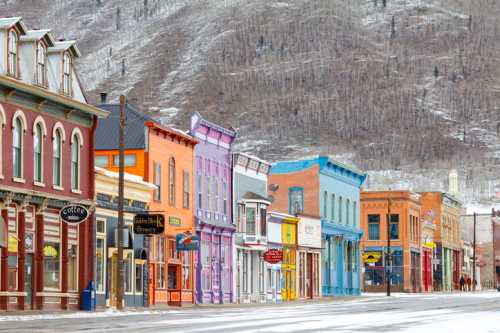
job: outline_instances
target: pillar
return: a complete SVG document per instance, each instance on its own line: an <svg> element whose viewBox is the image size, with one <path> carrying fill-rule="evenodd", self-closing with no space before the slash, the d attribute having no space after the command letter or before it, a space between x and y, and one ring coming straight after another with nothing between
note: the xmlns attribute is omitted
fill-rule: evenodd
<svg viewBox="0 0 500 333"><path fill-rule="evenodd" d="M8 288L8 248L2 248L1 251L0 266L1 264L0 288L0 292L7 292ZM7 310L8 296L0 296L0 310ZM1 210L1 215L6 226L8 229L8 211L7 206Z"/></svg>
<svg viewBox="0 0 500 333"><path fill-rule="evenodd" d="M79 267L78 272L78 292L80 296L82 292L86 287L86 258L86 229L87 222L83 222L78 225L79 245L79 249L80 249L79 253L78 264ZM78 303L80 307L81 304L81 300L80 297Z"/></svg>
<svg viewBox="0 0 500 333"><path fill-rule="evenodd" d="M61 293L68 293L68 224L64 222L61 222L61 229L62 233L61 248ZM61 297L61 309L67 309L68 303L68 297Z"/></svg>
<svg viewBox="0 0 500 333"><path fill-rule="evenodd" d="M18 292L25 292L25 262L26 258L25 247L25 207L21 206L18 212L18 265L17 263L18 271ZM18 296L17 301L18 306L18 310L24 310L25 304L25 296Z"/></svg>
<svg viewBox="0 0 500 333"><path fill-rule="evenodd" d="M34 308L38 310L43 309L43 296L39 296L39 293L43 292L44 286L44 255L43 251L44 243L44 217L43 212L38 211L35 220L36 225L35 246L36 252L34 257L35 263L34 262L35 270L35 289Z"/></svg>

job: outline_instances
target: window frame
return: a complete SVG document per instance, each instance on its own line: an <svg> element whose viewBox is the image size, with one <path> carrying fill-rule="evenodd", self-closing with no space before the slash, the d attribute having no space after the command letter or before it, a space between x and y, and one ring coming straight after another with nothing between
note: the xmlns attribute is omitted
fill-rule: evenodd
<svg viewBox="0 0 500 333"><path fill-rule="evenodd" d="M183 208L189 209L190 207L190 185L189 187L190 181L190 175L189 171L185 170L184 169L183 176Z"/></svg>
<svg viewBox="0 0 500 333"><path fill-rule="evenodd" d="M71 55L68 50L63 53L62 70L62 88L61 90L64 95L71 96L73 95L72 86L72 59Z"/></svg>
<svg viewBox="0 0 500 333"><path fill-rule="evenodd" d="M175 159L174 157L170 157L169 162L169 178L168 176L169 182L169 205L173 207L174 205L175 207L175 194L176 188L175 183L176 179L176 164Z"/></svg>
<svg viewBox="0 0 500 333"><path fill-rule="evenodd" d="M75 129L72 135L71 140L71 188L72 192L76 192L79 193L81 188L81 150L83 146L83 139L81 133ZM74 161L74 155L75 151L74 150L76 146L76 161ZM76 162L76 167L75 165Z"/></svg>
<svg viewBox="0 0 500 333"><path fill-rule="evenodd" d="M293 215L304 212L304 189L301 187L290 187L289 190L289 213ZM299 204L298 210L294 205L296 201L295 202L294 194L298 194L299 196L295 199L300 199L300 203L296 202Z"/></svg>
<svg viewBox="0 0 500 333"><path fill-rule="evenodd" d="M159 162L155 162L153 163L154 173L154 184L156 187L153 198L155 202L161 202L162 198L161 189L161 163Z"/></svg>
<svg viewBox="0 0 500 333"><path fill-rule="evenodd" d="M38 116L34 121L33 132L33 173L34 185L43 187L45 186L44 181L44 158L43 160L44 152L44 141L46 137L47 132L45 123L42 117ZM40 137L38 143L39 152L37 152L37 138L38 134ZM37 167L38 163L40 165Z"/></svg>
<svg viewBox="0 0 500 333"><path fill-rule="evenodd" d="M52 156L53 172L53 184L54 188L62 188L62 169L63 151L62 147L63 143L63 137L61 128L56 128L54 132L53 141L53 152ZM59 156L56 156L56 143L58 144ZM56 168L57 166L58 178L56 180Z"/></svg>
<svg viewBox="0 0 500 333"><path fill-rule="evenodd" d="M367 217L367 221L368 233L367 238L368 236L368 240L372 241L380 240L380 214L368 214ZM377 226L377 231L378 237L376 238L371 237L372 235L370 231L370 226L376 224ZM370 222L370 218L371 216L374 217L378 217L378 222Z"/></svg>
<svg viewBox="0 0 500 333"><path fill-rule="evenodd" d="M24 183L24 136L26 129L26 121L24 115L19 111L13 116L12 131L12 159L13 157L12 165L13 169L12 171L13 181L20 182ZM19 141L19 147L15 147L15 141L16 129L19 124L19 133L16 133L19 137L17 141ZM16 159L16 153L19 155L18 168L15 167Z"/></svg>
<svg viewBox="0 0 500 333"><path fill-rule="evenodd" d="M15 78L19 78L19 33L15 28L11 28L7 34L8 38L7 43L7 74L11 77Z"/></svg>
<svg viewBox="0 0 500 333"><path fill-rule="evenodd" d="M95 283L97 293L105 293L106 289L106 278L107 274L106 269L106 263L107 259L106 252L106 230L107 226L106 225L106 219L98 217L96 219L96 259L97 257L97 240L102 240L102 247L103 253L101 254L102 260L101 266L102 268L101 273L102 285L102 289L99 288L99 284L97 282L97 268L96 271L96 285ZM102 221L103 227L103 231L99 232L97 227L97 223L101 223ZM97 259L96 261L96 268L97 266Z"/></svg>
<svg viewBox="0 0 500 333"><path fill-rule="evenodd" d="M36 60L36 81L37 85L44 87L47 87L48 80L47 79L47 47L43 41L42 40L37 43ZM41 52L43 52L43 57L39 57Z"/></svg>

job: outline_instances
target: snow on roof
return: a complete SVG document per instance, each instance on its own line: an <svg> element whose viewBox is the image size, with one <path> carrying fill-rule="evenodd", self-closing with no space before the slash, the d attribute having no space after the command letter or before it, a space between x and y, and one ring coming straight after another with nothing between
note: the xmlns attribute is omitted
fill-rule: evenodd
<svg viewBox="0 0 500 333"><path fill-rule="evenodd" d="M6 18L0 18L0 29L6 29L10 28L16 24L20 24L24 29L23 33L24 32L27 30L25 26L21 21L22 17L10 17Z"/></svg>
<svg viewBox="0 0 500 333"><path fill-rule="evenodd" d="M47 40L49 41L49 47L50 47L54 46L55 42L53 38L50 33L51 30L47 29L42 29L44 30L31 30L27 31L26 35L20 37L21 41L36 41L46 36L47 36Z"/></svg>
<svg viewBox="0 0 500 333"><path fill-rule="evenodd" d="M54 43L54 46L50 47L48 51L53 52L65 51L68 49L72 48L75 56L80 58L81 54L79 50L76 45L76 41L72 40L68 40L70 41L58 41Z"/></svg>
<svg viewBox="0 0 500 333"><path fill-rule="evenodd" d="M146 186L147 187L152 189L156 189L158 187L157 186L148 182L145 182L140 176L134 175L128 173L124 173L124 180L130 182ZM118 172L114 172L103 168L97 167L95 167L95 171L98 173L110 178L118 179L119 178L119 174Z"/></svg>

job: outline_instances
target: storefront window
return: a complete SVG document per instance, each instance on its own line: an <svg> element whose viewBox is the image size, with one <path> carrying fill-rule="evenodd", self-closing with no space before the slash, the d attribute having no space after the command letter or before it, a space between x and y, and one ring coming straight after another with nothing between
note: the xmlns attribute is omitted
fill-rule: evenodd
<svg viewBox="0 0 500 333"><path fill-rule="evenodd" d="M143 287L143 275L144 265L141 263L137 263L136 261L135 268L135 291L138 293L142 293Z"/></svg>
<svg viewBox="0 0 500 333"><path fill-rule="evenodd" d="M133 288L132 283L133 285L133 276L132 278L133 270L132 257L132 253L128 253L124 259L125 283L125 292L130 293L132 292Z"/></svg>
<svg viewBox="0 0 500 333"><path fill-rule="evenodd" d="M61 268L60 259L60 244L57 242L45 242L43 251L44 255L44 287L48 289L60 289L60 278Z"/></svg>
<svg viewBox="0 0 500 333"><path fill-rule="evenodd" d="M156 265L156 288L161 289L165 289L165 265L162 263L160 263Z"/></svg>
<svg viewBox="0 0 500 333"><path fill-rule="evenodd" d="M96 290L99 292L104 292L104 272L105 254L104 239L100 237L96 238Z"/></svg>
<svg viewBox="0 0 500 333"><path fill-rule="evenodd" d="M209 244L207 240L203 240L201 244L202 248L203 264L205 266L211 265L210 264L210 248Z"/></svg>
<svg viewBox="0 0 500 333"><path fill-rule="evenodd" d="M191 287L191 282L190 284L191 278L191 271L190 267L191 267L190 263L191 259L191 253L186 251L183 255L182 274L182 289L190 289Z"/></svg>
<svg viewBox="0 0 500 333"><path fill-rule="evenodd" d="M17 254L9 254L8 257L8 290L15 291L17 290Z"/></svg>
<svg viewBox="0 0 500 333"><path fill-rule="evenodd" d="M71 291L76 291L78 288L78 246L75 244L69 244L68 249L68 289Z"/></svg>
<svg viewBox="0 0 500 333"><path fill-rule="evenodd" d="M177 267L173 265L170 265L168 269L168 289L178 289L178 280Z"/></svg>

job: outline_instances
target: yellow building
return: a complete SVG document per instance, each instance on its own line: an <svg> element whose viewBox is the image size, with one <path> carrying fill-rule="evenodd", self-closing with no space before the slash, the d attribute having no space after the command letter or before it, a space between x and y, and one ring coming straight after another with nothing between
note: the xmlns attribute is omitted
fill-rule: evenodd
<svg viewBox="0 0 500 333"><path fill-rule="evenodd" d="M291 216L286 216L282 221L282 249L283 253L282 268L283 279L282 288L282 300L287 301L296 300L296 264L297 242L297 227L299 220L299 218Z"/></svg>

